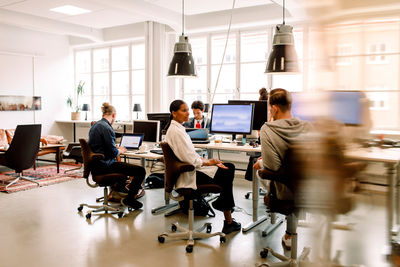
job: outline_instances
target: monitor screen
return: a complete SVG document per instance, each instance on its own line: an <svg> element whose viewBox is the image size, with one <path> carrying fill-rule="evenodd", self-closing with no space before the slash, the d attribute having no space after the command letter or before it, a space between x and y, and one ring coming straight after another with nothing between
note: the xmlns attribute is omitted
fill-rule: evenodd
<svg viewBox="0 0 400 267"><path fill-rule="evenodd" d="M330 97L330 101L331 117L336 120L341 122L347 125L361 125L361 112L362 114L361 100L363 97L362 93L357 91L329 91Z"/></svg>
<svg viewBox="0 0 400 267"><path fill-rule="evenodd" d="M160 130L159 135L161 139L161 131L165 129L166 125L169 123L170 119L170 113L148 113L147 116L148 120L155 120L160 121Z"/></svg>
<svg viewBox="0 0 400 267"><path fill-rule="evenodd" d="M160 130L159 129L160 121L151 120L134 120L133 123L133 133L137 134L141 134L145 135L143 141L148 142L158 142L159 140L159 134Z"/></svg>
<svg viewBox="0 0 400 267"><path fill-rule="evenodd" d="M254 105L242 105L220 104L214 104L212 109L211 122L211 132L216 133L244 134L250 134L252 130L253 113L253 109Z"/></svg>
<svg viewBox="0 0 400 267"><path fill-rule="evenodd" d="M259 101L255 100L228 100L228 104L254 104L254 114L252 130L260 130L264 123L268 121L268 101L266 100Z"/></svg>

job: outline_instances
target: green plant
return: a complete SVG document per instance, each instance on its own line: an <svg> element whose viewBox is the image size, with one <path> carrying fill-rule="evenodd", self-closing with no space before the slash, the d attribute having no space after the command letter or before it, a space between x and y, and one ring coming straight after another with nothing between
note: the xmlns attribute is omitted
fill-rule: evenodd
<svg viewBox="0 0 400 267"><path fill-rule="evenodd" d="M67 104L73 111L78 112L81 110L81 106L79 104L79 97L83 95L84 91L84 87L85 83L84 81L80 81L76 89L76 101L75 106L73 100L74 100L72 96L69 96L67 99Z"/></svg>

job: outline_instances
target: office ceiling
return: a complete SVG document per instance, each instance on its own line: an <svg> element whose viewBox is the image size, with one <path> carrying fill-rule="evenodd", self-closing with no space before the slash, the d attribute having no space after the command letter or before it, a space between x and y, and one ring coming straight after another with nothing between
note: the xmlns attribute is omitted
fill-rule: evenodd
<svg viewBox="0 0 400 267"><path fill-rule="evenodd" d="M164 16L166 20L175 15L177 21L180 20L181 6L182 0L27 0L23 1L19 0L0 0L0 8L6 10L54 20L61 22L69 23L99 29L141 22L149 20L157 21ZM185 15L195 15L218 11L229 10L232 5L232 0L185 0ZM64 5L72 5L93 11L85 14L71 16L51 11L50 9ZM271 0L236 0L236 8L241 8L254 6L271 4Z"/></svg>

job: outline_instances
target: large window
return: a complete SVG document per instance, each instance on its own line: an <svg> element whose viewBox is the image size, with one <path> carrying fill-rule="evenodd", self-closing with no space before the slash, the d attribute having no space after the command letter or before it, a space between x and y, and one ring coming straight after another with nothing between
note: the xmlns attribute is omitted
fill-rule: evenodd
<svg viewBox="0 0 400 267"><path fill-rule="evenodd" d="M189 105L195 100L201 100L204 102L210 102L218 79L218 84L213 101L215 103L225 103L230 99L258 100L259 96L258 91L263 87L267 88L274 87L282 87L292 91L303 91L303 75L269 75L265 74L266 63L271 49L271 42L273 35L273 27L258 30L240 31L232 31L229 36L225 54L223 59L224 63L220 72L220 67L226 43L226 33L204 34L191 37L190 41L198 74L198 78L190 79L185 79L181 81L181 94L179 97L183 98ZM303 62L303 27L296 27L294 31L295 44L300 62L300 67L302 70Z"/></svg>
<svg viewBox="0 0 400 267"><path fill-rule="evenodd" d="M80 104L86 103L91 104L91 112L93 120L101 117L101 105L105 102L109 102L116 107L118 120L132 120L132 110L134 104L140 104L142 109L142 113L139 113L139 117L144 118L145 102L145 47L143 43L137 44L128 44L124 45L80 50L75 51L75 82L76 86L80 81L85 81L84 94Z"/></svg>
<svg viewBox="0 0 400 267"><path fill-rule="evenodd" d="M330 37L338 48L332 58L336 59L336 66L334 84L333 89L340 90L357 90L364 91L369 101L369 116L372 122L372 127L376 129L400 129L400 87L399 70L400 60L399 56L400 52L400 23L399 19L375 19L377 20L354 21L337 25L331 25L329 28Z"/></svg>

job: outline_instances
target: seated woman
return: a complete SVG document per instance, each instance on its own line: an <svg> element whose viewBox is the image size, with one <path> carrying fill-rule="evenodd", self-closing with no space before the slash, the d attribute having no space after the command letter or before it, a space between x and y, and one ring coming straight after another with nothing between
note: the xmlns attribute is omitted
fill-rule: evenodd
<svg viewBox="0 0 400 267"><path fill-rule="evenodd" d="M197 154L189 136L186 132L183 123L189 120L189 109L186 103L181 100L175 100L170 105L171 121L167 131L165 140L169 145L178 159L183 162L193 164L197 171L183 173L179 177L175 186L177 188L191 188L196 189L197 185L206 184L216 184L222 187L222 191L217 200L211 204L214 208L224 213L225 220L222 232L228 234L241 229L241 224L237 222L232 218L231 213L235 205L233 195L233 182L235 170L235 166L230 163L224 163L216 159L206 159L201 157Z"/></svg>
<svg viewBox="0 0 400 267"><path fill-rule="evenodd" d="M145 177L145 168L128 163L116 161L116 157L128 150L124 146L117 147L115 143L115 133L112 127L116 117L116 109L108 103L103 103L102 108L102 113L103 115L101 120L96 122L90 129L88 143L93 152L103 154L105 159L96 162L91 168L93 175L111 173L121 173L127 175L131 180L127 197L122 200L121 203L126 206L136 209L139 209L144 205L135 199L135 197L138 192ZM125 180L123 183L115 185L117 191L122 191L125 187Z"/></svg>

